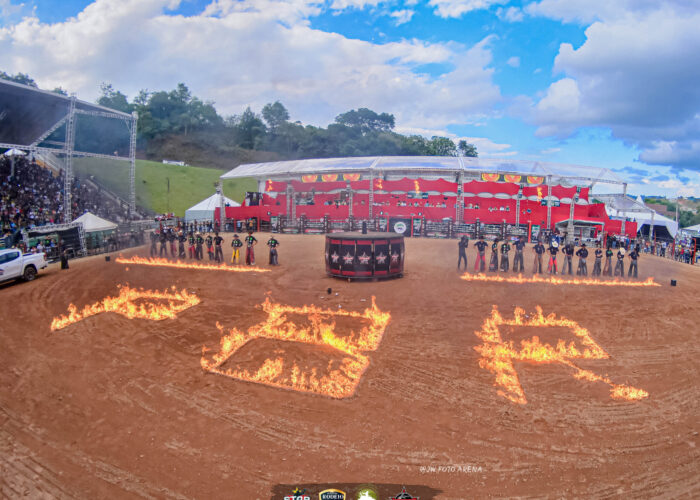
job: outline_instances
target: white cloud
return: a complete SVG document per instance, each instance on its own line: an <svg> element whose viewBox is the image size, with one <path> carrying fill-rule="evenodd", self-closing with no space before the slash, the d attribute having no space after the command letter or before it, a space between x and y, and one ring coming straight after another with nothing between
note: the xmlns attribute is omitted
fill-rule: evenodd
<svg viewBox="0 0 700 500"><path fill-rule="evenodd" d="M497 16L501 19L508 22L519 22L524 20L524 14L523 10L517 7L510 7L508 8L498 8L496 12Z"/></svg>
<svg viewBox="0 0 700 500"><path fill-rule="evenodd" d="M562 44L554 63L554 75L565 75L552 83L538 102L534 103L534 122L538 127L539 136L568 136L581 127L603 127L611 129L614 136L641 149L640 159L645 162L700 169L700 88L697 84L700 76L700 11L689 12L683 0L663 3L661 10L652 10L651 1L642 0L631 13L619 13L618 7L602 8L596 16L607 20L595 22L586 29L586 42L576 49L570 44ZM578 2L565 3L552 0L543 0L539 5L573 8ZM532 109L520 116L532 116Z"/></svg>
<svg viewBox="0 0 700 500"><path fill-rule="evenodd" d="M548 148L540 151L540 154L544 155L548 155L556 153L561 151L561 148L551 147L553 148Z"/></svg>
<svg viewBox="0 0 700 500"><path fill-rule="evenodd" d="M458 18L471 11L488 9L492 6L508 3L511 0L429 0L428 4L434 8L437 15L444 18Z"/></svg>
<svg viewBox="0 0 700 500"><path fill-rule="evenodd" d="M506 62L506 64L514 68L518 68L520 65L520 58L516 56L511 56Z"/></svg>
<svg viewBox="0 0 700 500"><path fill-rule="evenodd" d="M607 21L624 18L630 15L636 15L659 11L672 11L691 14L697 11L697 0L617 0L613 1L607 0L542 0L528 5L523 9L530 15L547 17L566 22L574 22L584 24L589 24L596 21Z"/></svg>
<svg viewBox="0 0 700 500"><path fill-rule="evenodd" d="M197 97L214 100L221 114L239 113L248 105L259 111L265 103L280 99L288 108L293 119L321 125L332 121L337 114L352 108L365 107L393 113L403 126L444 127L490 113L492 105L501 99L499 90L492 80L490 37L471 47L411 40L382 44L347 38L339 34L312 29L307 20L320 9L316 2L297 0L219 0L208 7L203 14L190 17L168 15L165 10L173 4L170 0L97 0L75 18L51 25L41 23L37 18L27 18L17 24L0 28L0 53L4 54L4 71L29 73L43 89L61 86L85 99L97 98L99 82L108 82L132 97L143 87L153 90L172 89L179 82L185 82ZM414 68L427 63L447 63L455 69L436 78L414 73Z"/></svg>
<svg viewBox="0 0 700 500"><path fill-rule="evenodd" d="M334 0L330 7L333 10L339 10L356 9L361 10L367 7L375 7L384 0Z"/></svg>
<svg viewBox="0 0 700 500"><path fill-rule="evenodd" d="M408 9L396 10L398 11L391 12L390 16L395 18L395 24L398 26L409 22L412 18L415 12L415 11Z"/></svg>

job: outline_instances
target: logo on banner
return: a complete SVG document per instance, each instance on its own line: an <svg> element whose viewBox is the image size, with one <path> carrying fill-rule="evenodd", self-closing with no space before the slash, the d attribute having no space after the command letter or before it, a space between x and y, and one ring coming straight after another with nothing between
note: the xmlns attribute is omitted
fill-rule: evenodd
<svg viewBox="0 0 700 500"><path fill-rule="evenodd" d="M346 500L346 493L340 490L336 489L328 489L319 493L319 500Z"/></svg>
<svg viewBox="0 0 700 500"><path fill-rule="evenodd" d="M407 225L406 223L402 221L398 221L393 225L394 232L401 234L405 233L407 229Z"/></svg>
<svg viewBox="0 0 700 500"><path fill-rule="evenodd" d="M343 174L343 179L346 181L350 181L354 182L355 181L359 181L361 177L361 174L357 173L352 173L354 174Z"/></svg>
<svg viewBox="0 0 700 500"><path fill-rule="evenodd" d="M357 500L379 500L379 496L373 489L369 488L362 488L357 494Z"/></svg>
<svg viewBox="0 0 700 500"><path fill-rule="evenodd" d="M317 181L318 177L317 175L302 175L302 181L305 183L312 183Z"/></svg>
<svg viewBox="0 0 700 500"><path fill-rule="evenodd" d="M364 251L363 254L357 257L361 265L368 265L371 258L371 256L367 255Z"/></svg>
<svg viewBox="0 0 700 500"><path fill-rule="evenodd" d="M305 496L306 489L300 490L299 488L295 488L291 495L288 495L284 496L284 500L311 500L310 496L306 495Z"/></svg>
<svg viewBox="0 0 700 500"><path fill-rule="evenodd" d="M323 174L321 177L323 182L333 182L337 180L338 178L338 174Z"/></svg>
<svg viewBox="0 0 700 500"><path fill-rule="evenodd" d="M391 500L419 500L419 497L414 497L410 494L407 492L405 487L403 487L400 493L393 497L391 497Z"/></svg>
<svg viewBox="0 0 700 500"><path fill-rule="evenodd" d="M376 256L376 259L377 263L381 264L385 264L387 258L387 254L386 256L383 252Z"/></svg>

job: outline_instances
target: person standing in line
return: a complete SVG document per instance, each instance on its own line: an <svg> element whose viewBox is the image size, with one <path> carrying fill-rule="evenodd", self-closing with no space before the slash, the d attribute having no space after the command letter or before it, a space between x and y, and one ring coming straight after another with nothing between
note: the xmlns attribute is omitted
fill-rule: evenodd
<svg viewBox="0 0 700 500"><path fill-rule="evenodd" d="M514 244L515 250L513 265L513 272L521 273L524 272L524 266L523 251L526 245L526 243L521 235Z"/></svg>
<svg viewBox="0 0 700 500"><path fill-rule="evenodd" d="M246 250L246 265L255 265L255 259L254 248L257 244L257 239L253 235L252 229L245 238Z"/></svg>
<svg viewBox="0 0 700 500"><path fill-rule="evenodd" d="M542 263L543 255L545 252L545 247L539 239L533 249L535 254L534 264L533 265L533 274L542 274L543 270L543 265Z"/></svg>
<svg viewBox="0 0 700 500"><path fill-rule="evenodd" d="M460 268L463 259L465 264L465 272L467 269L467 259L466 250L468 246L468 239L466 235L463 235L460 240L458 244L459 255L458 262L458 271Z"/></svg>
<svg viewBox="0 0 700 500"><path fill-rule="evenodd" d="M171 257L174 258L176 257L176 242L177 236L173 227L171 227L168 231L168 240L170 245L170 249Z"/></svg>
<svg viewBox="0 0 700 500"><path fill-rule="evenodd" d="M608 276L612 276L613 271L613 267L612 262L613 251L611 246L606 246L605 257L606 259L603 271L603 275Z"/></svg>
<svg viewBox="0 0 700 500"><path fill-rule="evenodd" d="M217 231L214 238L215 252L215 261L218 263L224 263L224 260L222 248L222 244L224 240Z"/></svg>
<svg viewBox="0 0 700 500"><path fill-rule="evenodd" d="M601 248L600 242L596 243L594 267L592 273L593 276L601 276L601 264L603 252Z"/></svg>
<svg viewBox="0 0 700 500"><path fill-rule="evenodd" d="M628 277L632 277L637 278L638 276L638 263L639 253L636 248L629 254L630 259L630 263L628 271Z"/></svg>
<svg viewBox="0 0 700 500"><path fill-rule="evenodd" d="M277 248L280 244L278 240L273 236L271 236L267 243L269 247L269 265L279 265L278 260L278 253Z"/></svg>
<svg viewBox="0 0 700 500"><path fill-rule="evenodd" d="M577 273L578 276L587 276L587 266L586 259L588 255L588 251L584 242L576 253L579 258Z"/></svg>
<svg viewBox="0 0 700 500"><path fill-rule="evenodd" d="M550 257L548 265L548 273L555 275L557 274L557 254L559 251L558 244L556 241L552 241L548 250L550 254Z"/></svg>
<svg viewBox="0 0 700 500"><path fill-rule="evenodd" d="M501 271L506 273L509 269L509 259L508 254L511 248L507 240L504 240L500 248L501 254Z"/></svg>
<svg viewBox="0 0 700 500"><path fill-rule="evenodd" d="M243 245L243 242L239 238L238 234L234 234L231 244L232 250L231 264L240 264L240 249Z"/></svg>
<svg viewBox="0 0 700 500"><path fill-rule="evenodd" d="M178 234L178 258L181 259L185 259L186 257L185 244L187 238L185 237L184 233L181 229Z"/></svg>
<svg viewBox="0 0 700 500"><path fill-rule="evenodd" d="M564 255L564 262L562 270L562 275L567 273L567 265L568 267L568 274L571 275L573 274L572 263L572 258L574 254L574 248L573 243L569 242L563 247L562 252Z"/></svg>
<svg viewBox="0 0 700 500"><path fill-rule="evenodd" d="M195 240L195 256L197 260L203 260L203 249L204 239L201 234L202 233L197 233Z"/></svg>
<svg viewBox="0 0 700 500"><path fill-rule="evenodd" d="M209 261L215 260L214 259L213 239L210 234L207 234L205 241L207 248L208 255Z"/></svg>
<svg viewBox="0 0 700 500"><path fill-rule="evenodd" d="M478 271L483 273L485 270L485 251L488 245L484 240L483 234L481 235L478 242L474 244L477 249L477 254L474 269L476 273L478 267Z"/></svg>
<svg viewBox="0 0 700 500"><path fill-rule="evenodd" d="M167 238L164 227L160 230L159 239L160 245L159 256L163 257L163 253L165 253L166 258L167 256L167 244L166 246Z"/></svg>
<svg viewBox="0 0 700 500"><path fill-rule="evenodd" d="M490 258L489 271L494 272L498 271L499 267L498 262L498 243L500 239L496 238L491 246L492 253Z"/></svg>
<svg viewBox="0 0 700 500"><path fill-rule="evenodd" d="M150 235L151 246L150 249L150 257L157 257L157 249L158 235L156 231L154 230Z"/></svg>
<svg viewBox="0 0 700 500"><path fill-rule="evenodd" d="M626 252L624 247L620 246L617 255L617 260L614 272L614 276L620 276L624 277L624 257Z"/></svg>
<svg viewBox="0 0 700 500"><path fill-rule="evenodd" d="M193 231L190 231L188 238L188 249L189 257L190 259L194 259L196 258L196 254L195 241L196 241L195 236Z"/></svg>

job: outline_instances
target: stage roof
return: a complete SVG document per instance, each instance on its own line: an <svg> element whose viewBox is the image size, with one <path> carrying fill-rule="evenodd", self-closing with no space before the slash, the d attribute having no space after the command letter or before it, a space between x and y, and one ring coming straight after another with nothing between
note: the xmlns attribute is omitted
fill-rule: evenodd
<svg viewBox="0 0 700 500"><path fill-rule="evenodd" d="M355 157L311 159L261 163L241 165L221 176L222 179L252 177L261 180L286 180L297 179L302 175L332 173L356 173L406 177L436 178L453 177L460 171L465 180L478 178L482 173L491 173L538 176L551 176L553 184L585 186L591 186L596 183L621 184L625 182L609 169L567 164L496 158L395 156L384 156L380 157Z"/></svg>
<svg viewBox="0 0 700 500"><path fill-rule="evenodd" d="M0 143L28 147L69 113L71 97L0 79ZM76 100L76 111L93 114L102 114L131 120L131 115L84 101Z"/></svg>

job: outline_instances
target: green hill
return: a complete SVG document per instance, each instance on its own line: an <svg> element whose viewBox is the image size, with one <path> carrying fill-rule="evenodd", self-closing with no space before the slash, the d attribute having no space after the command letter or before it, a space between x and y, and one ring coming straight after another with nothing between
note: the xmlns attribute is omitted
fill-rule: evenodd
<svg viewBox="0 0 700 500"><path fill-rule="evenodd" d="M225 171L218 169L190 166L168 165L151 161L137 160L135 184L137 206L149 212L162 213L171 212L178 216L183 216L186 209L215 192L215 183ZM74 163L74 171L77 176L84 177L92 175L99 184L127 200L129 199L129 162L115 160L88 158L75 158ZM224 195L242 203L246 191L254 191L258 188L255 179L226 180L224 184Z"/></svg>

